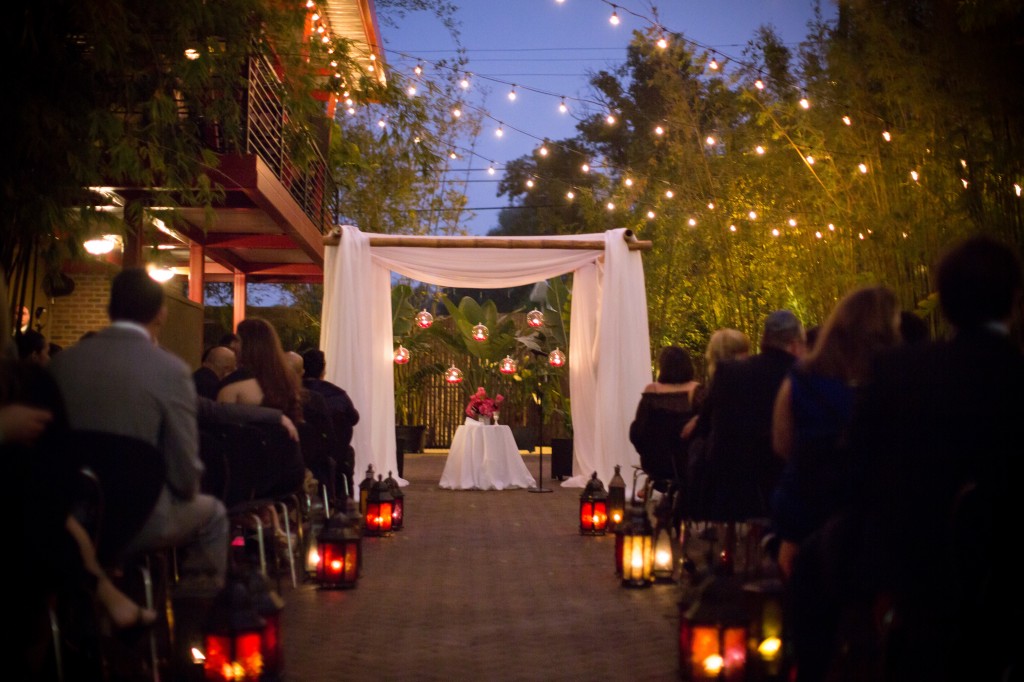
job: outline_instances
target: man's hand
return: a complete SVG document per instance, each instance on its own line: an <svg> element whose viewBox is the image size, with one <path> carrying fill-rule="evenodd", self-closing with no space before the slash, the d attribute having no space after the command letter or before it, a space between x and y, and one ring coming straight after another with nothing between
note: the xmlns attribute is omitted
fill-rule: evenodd
<svg viewBox="0 0 1024 682"><path fill-rule="evenodd" d="M46 427L52 421L53 415L49 410L36 408L21 404L10 404L0 408L0 442L17 442L25 444L30 444L38 438Z"/></svg>
<svg viewBox="0 0 1024 682"><path fill-rule="evenodd" d="M280 423L286 429L290 438L295 442L299 442L299 435L296 427L292 420L286 415L282 413Z"/></svg>

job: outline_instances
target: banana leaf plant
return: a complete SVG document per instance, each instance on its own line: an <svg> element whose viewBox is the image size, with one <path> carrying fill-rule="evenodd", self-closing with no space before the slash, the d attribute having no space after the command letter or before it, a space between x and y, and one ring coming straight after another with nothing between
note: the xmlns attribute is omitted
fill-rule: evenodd
<svg viewBox="0 0 1024 682"><path fill-rule="evenodd" d="M407 284L402 283L394 285L391 292L391 302L394 344L396 350L400 344L409 351L414 361L408 364L394 366L395 408L396 425L403 426L414 424L423 413L424 388L428 385L430 379L444 371L445 367L440 361L430 361L431 337L413 321L418 310L412 303L415 291Z"/></svg>

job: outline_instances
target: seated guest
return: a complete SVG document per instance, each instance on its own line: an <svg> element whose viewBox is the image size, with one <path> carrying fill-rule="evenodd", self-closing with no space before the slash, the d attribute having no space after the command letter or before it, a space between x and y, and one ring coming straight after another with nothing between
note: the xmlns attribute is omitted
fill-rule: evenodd
<svg viewBox="0 0 1024 682"><path fill-rule="evenodd" d="M336 479L338 467L335 457L338 450L338 442L325 399L322 395L303 387L301 390L304 422L299 428L303 456L307 467L319 483L326 485L331 499L335 499L337 490ZM290 351L286 353L287 360L300 381L304 371L303 357L296 352Z"/></svg>
<svg viewBox="0 0 1024 682"><path fill-rule="evenodd" d="M202 359L202 364L193 374L193 379L195 383L197 394L211 400L216 400L221 381L236 369L237 363L235 352L225 346L213 346L207 350Z"/></svg>
<svg viewBox="0 0 1024 682"><path fill-rule="evenodd" d="M347 392L339 386L324 379L326 368L325 355L321 349L309 349L302 354L304 369L302 384L305 388L323 395L332 418L335 433L338 441L339 451L335 456L340 468L340 473L345 476L349 496L353 496L354 452L351 443L354 427L359 421L360 416Z"/></svg>
<svg viewBox="0 0 1024 682"><path fill-rule="evenodd" d="M136 438L158 449L166 466L166 479L153 509L126 548L127 552L176 548L180 550L181 590L207 595L223 587L227 567L228 523L224 505L217 498L199 492L204 468L199 456L195 387L186 363L157 345L158 334L168 316L163 289L141 268L128 268L117 274L112 283L108 309L111 325L60 353L49 365L64 398L71 427Z"/></svg>
<svg viewBox="0 0 1024 682"><path fill-rule="evenodd" d="M48 365L50 360L50 347L43 334L38 331L31 329L24 330L26 331L16 333L15 338L17 346L19 359L37 364L44 367Z"/></svg>

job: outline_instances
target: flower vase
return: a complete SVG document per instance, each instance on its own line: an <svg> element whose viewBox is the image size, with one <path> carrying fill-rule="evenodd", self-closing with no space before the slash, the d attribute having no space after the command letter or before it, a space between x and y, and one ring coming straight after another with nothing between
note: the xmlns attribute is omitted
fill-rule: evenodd
<svg viewBox="0 0 1024 682"><path fill-rule="evenodd" d="M492 413L492 423L496 425L499 423L499 413L500 412L496 411Z"/></svg>
<svg viewBox="0 0 1024 682"><path fill-rule="evenodd" d="M491 417L481 414L478 417L479 423L483 425L490 425L491 421Z"/></svg>

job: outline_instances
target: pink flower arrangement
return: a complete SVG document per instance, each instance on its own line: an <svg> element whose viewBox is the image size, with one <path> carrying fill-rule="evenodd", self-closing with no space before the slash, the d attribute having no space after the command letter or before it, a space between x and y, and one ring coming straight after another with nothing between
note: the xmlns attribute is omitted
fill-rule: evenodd
<svg viewBox="0 0 1024 682"><path fill-rule="evenodd" d="M486 390L482 387L478 387L477 391L470 398L465 410L467 416L474 418L478 418L479 416L492 417L494 413L499 412L504 399L502 395L498 394L492 399L487 396Z"/></svg>

